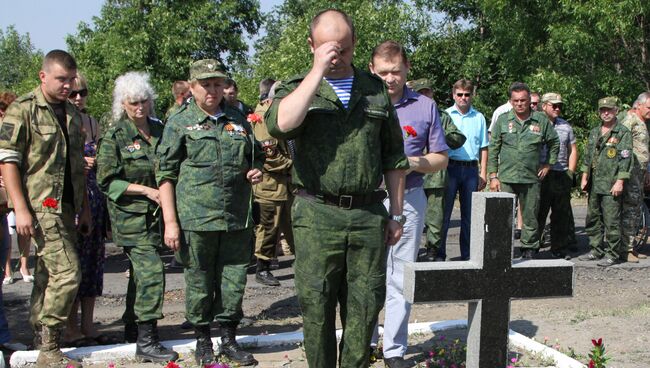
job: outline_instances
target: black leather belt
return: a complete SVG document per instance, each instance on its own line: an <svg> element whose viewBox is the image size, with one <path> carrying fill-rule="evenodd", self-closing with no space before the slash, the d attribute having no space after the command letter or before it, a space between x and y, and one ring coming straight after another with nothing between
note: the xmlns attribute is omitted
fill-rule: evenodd
<svg viewBox="0 0 650 368"><path fill-rule="evenodd" d="M295 195L309 200L321 202L325 204L335 206L344 209L355 209L367 206L368 205L382 202L389 194L384 190L377 190L368 194L346 195L333 195L322 193L316 193L303 189L298 189L295 193Z"/></svg>
<svg viewBox="0 0 650 368"><path fill-rule="evenodd" d="M461 161L450 159L448 161L450 165L462 166L469 167L478 167L478 161L474 160L475 161Z"/></svg>

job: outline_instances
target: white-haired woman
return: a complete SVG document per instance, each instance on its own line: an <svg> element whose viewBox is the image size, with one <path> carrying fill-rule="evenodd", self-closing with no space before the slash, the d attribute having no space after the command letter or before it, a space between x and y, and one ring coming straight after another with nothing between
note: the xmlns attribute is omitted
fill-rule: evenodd
<svg viewBox="0 0 650 368"><path fill-rule="evenodd" d="M160 255L163 245L160 229L159 198L154 172L154 149L163 132L163 124L153 116L154 91L150 84L148 74L141 72L129 72L116 79L113 97L112 124L100 141L97 161L99 186L108 198L108 207L111 220L113 239L116 244L123 247L131 263L129 286L127 293L127 308L123 317L125 324L125 338L132 343L137 323L136 358L142 361L164 362L177 359L179 354L160 345L157 330L157 320L163 318L162 311L164 288L164 268Z"/></svg>

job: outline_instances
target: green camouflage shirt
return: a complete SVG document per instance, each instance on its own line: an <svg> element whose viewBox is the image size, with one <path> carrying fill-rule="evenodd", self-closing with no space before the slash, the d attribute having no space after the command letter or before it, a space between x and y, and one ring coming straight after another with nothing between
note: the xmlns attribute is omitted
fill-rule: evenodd
<svg viewBox="0 0 650 368"><path fill-rule="evenodd" d="M501 115L492 127L490 143L488 149L488 156L487 173L498 173L499 180L505 183L530 184L538 182L538 172L540 164L540 155L542 146L546 145L548 149L548 164L552 166L556 162L559 151L559 138L553 126L543 112L532 112L528 119L520 123L513 110Z"/></svg>
<svg viewBox="0 0 650 368"><path fill-rule="evenodd" d="M0 162L14 162L18 165L23 183L23 193L33 212L61 213L61 203L64 190L64 177L67 154L70 164L71 179L74 195L74 206L77 213L81 211L85 189L85 181L83 152L85 137L81 130L81 116L76 107L65 101L69 147L66 143L65 137L52 108L48 103L39 86L31 92L15 100L9 107L4 118L0 124ZM42 202L47 199L55 199L57 204L55 207L45 207Z"/></svg>
<svg viewBox="0 0 650 368"><path fill-rule="evenodd" d="M610 191L616 180L621 179L625 180L630 178L630 172L632 165L632 140L631 133L626 127L617 122L606 135L601 135L601 126L597 126L590 131L587 147L585 149L583 165L581 171L588 174L590 185L590 193L610 195Z"/></svg>
<svg viewBox="0 0 650 368"><path fill-rule="evenodd" d="M439 109L439 112L443 129L445 133L445 140L450 149L457 149L463 146L466 140L466 138L462 132L456 127L451 118L447 112ZM446 182L447 170L443 169L435 173L425 175L423 189L429 189L444 188Z"/></svg>
<svg viewBox="0 0 650 368"><path fill-rule="evenodd" d="M632 144L634 156L633 164L635 168L644 170L645 171L650 160L649 151L648 147L649 143L648 130L644 121L641 121L636 113L627 113L625 119L620 123L630 130L632 137Z"/></svg>
<svg viewBox="0 0 650 368"><path fill-rule="evenodd" d="M212 117L199 108L193 99L170 118L165 127L163 137L156 150L160 160L159 169L156 177L159 184L163 181L168 180L175 184L176 205L181 229L193 231L229 231L240 230L252 226L250 209L252 197L251 183L246 179L247 172L254 168L262 170L265 156L260 144L252 138L252 128L241 111L221 104L222 113Z"/></svg>
<svg viewBox="0 0 650 368"><path fill-rule="evenodd" d="M370 193L380 186L384 172L393 169L408 169L409 165L404 152L402 133L394 108L386 91L384 82L380 78L355 68L351 95L347 110L343 105L330 85L323 79L303 122L299 127L287 132L281 132L277 125L278 108L280 101L298 87L305 75L289 79L277 89L273 103L264 117L270 134L279 139L295 139L296 157L293 162L292 179L293 184L313 192L334 195L353 195Z"/></svg>
<svg viewBox="0 0 650 368"><path fill-rule="evenodd" d="M98 147L97 164L97 181L100 188L107 196L108 208L113 227L113 236L116 244L123 246L135 246L142 242L142 234L148 231L147 213L151 219L158 208L157 204L143 195L123 195L129 184L137 184L157 189L155 178L155 168L157 160L154 151L156 145L162 136L164 126L158 119L148 118L151 139L148 143L131 120L125 119L112 123L109 129L100 140ZM160 229L156 228L152 231L160 238ZM146 239L148 244L151 239Z"/></svg>

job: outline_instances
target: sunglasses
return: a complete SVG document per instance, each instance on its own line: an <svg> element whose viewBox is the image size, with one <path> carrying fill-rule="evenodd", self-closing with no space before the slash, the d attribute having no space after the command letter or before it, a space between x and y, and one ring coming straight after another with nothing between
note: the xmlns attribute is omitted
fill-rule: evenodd
<svg viewBox="0 0 650 368"><path fill-rule="evenodd" d="M82 97L86 97L88 94L88 90L86 89L81 89L83 90L73 91L71 92L69 96L69 98L73 99L77 97L77 95L81 96Z"/></svg>
<svg viewBox="0 0 650 368"><path fill-rule="evenodd" d="M531 102L531 105L537 106L539 103L540 102Z"/></svg>
<svg viewBox="0 0 650 368"><path fill-rule="evenodd" d="M470 97L471 95L471 93L456 93L456 96L459 97Z"/></svg>

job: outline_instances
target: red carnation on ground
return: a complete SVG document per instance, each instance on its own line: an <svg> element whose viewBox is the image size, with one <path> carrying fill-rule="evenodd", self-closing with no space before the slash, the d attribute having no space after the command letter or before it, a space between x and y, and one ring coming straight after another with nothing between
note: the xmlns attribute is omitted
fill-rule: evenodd
<svg viewBox="0 0 650 368"><path fill-rule="evenodd" d="M55 198L49 197L42 202L43 207L47 208L51 208L56 209L58 206L58 202Z"/></svg>
<svg viewBox="0 0 650 368"><path fill-rule="evenodd" d="M172 361L169 361L165 367L166 368L180 368L180 366L176 363Z"/></svg>
<svg viewBox="0 0 650 368"><path fill-rule="evenodd" d="M417 132L416 131L412 126L408 125L406 126L403 127L403 128L406 133L407 138L408 137L413 136L411 137L415 137L417 136Z"/></svg>
<svg viewBox="0 0 650 368"><path fill-rule="evenodd" d="M252 113L247 115L247 120L249 123L253 123L253 124L262 122L262 117L254 113Z"/></svg>

